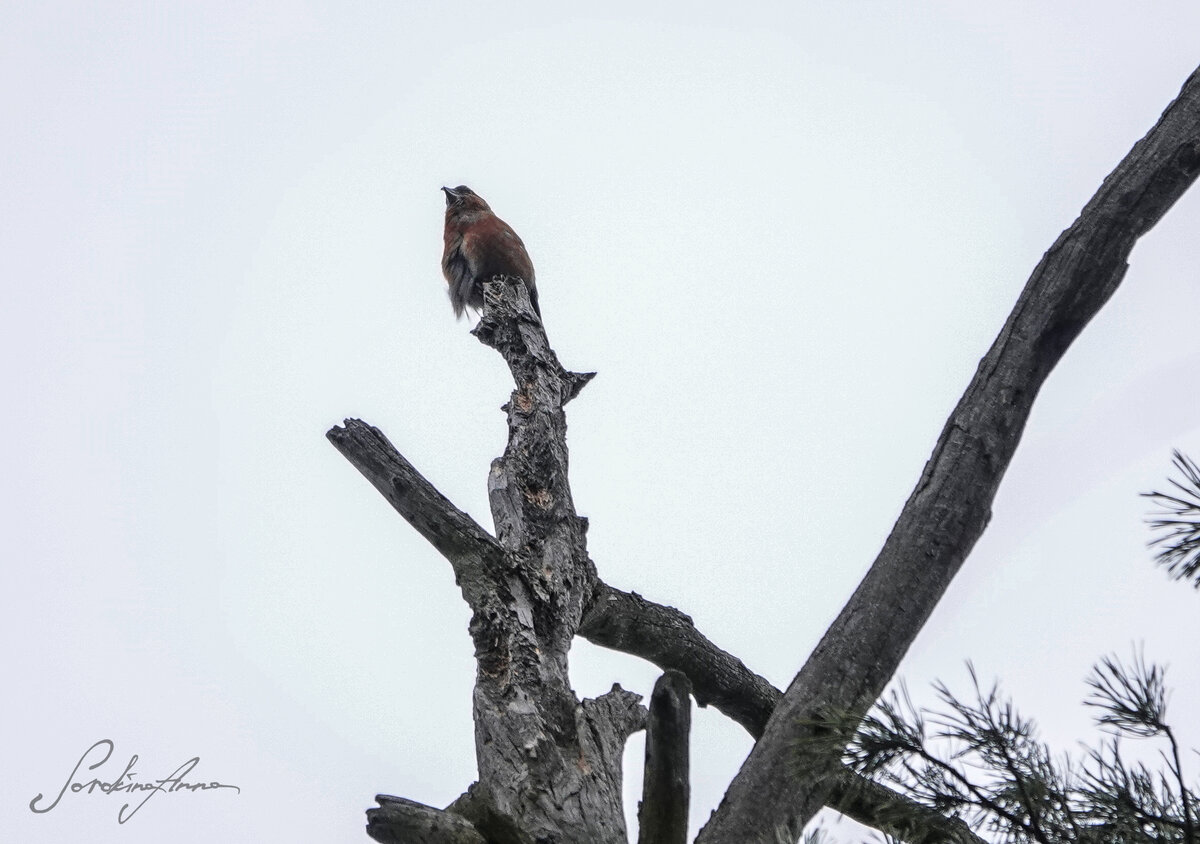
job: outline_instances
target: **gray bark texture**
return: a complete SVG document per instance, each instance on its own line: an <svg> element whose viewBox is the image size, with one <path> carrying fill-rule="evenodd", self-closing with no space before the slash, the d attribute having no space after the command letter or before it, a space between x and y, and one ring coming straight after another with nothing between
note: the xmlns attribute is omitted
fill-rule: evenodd
<svg viewBox="0 0 1200 844"><path fill-rule="evenodd" d="M328 438L450 563L473 616L469 625L478 666L473 701L479 782L450 808L453 815L469 820L487 840L499 842L627 842L621 795L621 758L626 738L646 723L639 696L616 687L596 700L579 702L569 685L567 655L597 577L585 548L586 520L576 516L567 477L566 421L562 408L592 376L567 372L559 364L531 307L524 285L506 280L487 284L484 317L473 333L505 356L517 386L506 406L510 440L503 456L494 461L487 480L496 538L451 504L398 453L381 432L355 419L329 431ZM378 821L367 832L377 834L384 828Z"/></svg>
<svg viewBox="0 0 1200 844"><path fill-rule="evenodd" d="M1039 389L1068 347L1121 283L1133 244L1161 218L1200 174L1200 73L1198 69L1152 129L1105 180L1100 189L1039 262L1006 323L950 417L921 476L876 561L791 684L716 812L697 838L699 844L741 844L797 841L805 824L828 799L838 764L832 755L801 770L795 763L796 748L812 735L812 724L832 712L865 713L881 692L989 520L991 503L1016 447Z"/></svg>
<svg viewBox="0 0 1200 844"><path fill-rule="evenodd" d="M647 722L639 696L616 687L598 699L579 701L569 686L567 656L574 635L684 674L699 705L712 705L745 727L758 742L697 840L702 844L794 841L823 804L913 844L980 841L969 829L841 767L832 743L808 740L825 715L864 714L884 687L989 520L990 506L1041 386L1069 345L1120 284L1133 244L1160 219L1200 173L1200 77L1197 70L1151 132L1136 145L1038 264L1005 325L942 431L928 464L871 569L784 694L709 640L680 612L600 581L586 548L587 521L576 513L569 488L564 407L593 376L566 371L557 361L520 280L500 277L485 285L483 317L473 334L504 356L516 384L505 409L510 436L504 454L491 465L487 484L495 530L493 536L439 493L376 429L357 419L328 431L330 441L449 563L472 614L470 628L478 668L473 700L479 780L444 811L384 795L368 814L368 833L378 841L549 844L626 842L621 799L621 756L626 739Z"/></svg>
<svg viewBox="0 0 1200 844"><path fill-rule="evenodd" d="M378 808L368 810L368 833L374 840L388 844L401 844L405 842L422 841L428 844L486 844L486 840L472 824L458 815L440 810L403 798L386 795L377 795Z"/></svg>

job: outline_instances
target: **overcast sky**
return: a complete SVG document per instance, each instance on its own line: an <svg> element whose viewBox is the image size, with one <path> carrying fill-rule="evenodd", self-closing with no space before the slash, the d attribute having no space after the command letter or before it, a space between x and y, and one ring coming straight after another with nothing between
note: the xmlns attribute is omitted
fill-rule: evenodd
<svg viewBox="0 0 1200 844"><path fill-rule="evenodd" d="M489 461L504 449L508 369L452 315L439 267L444 185L470 184L522 235L535 264L547 331L566 367L600 374L568 409L574 501L591 522L589 549L606 581L688 611L705 634L784 687L874 558L954 405L1038 259L1200 63L1200 4L1035 2L613 3L586 15L559 3L265 3L8 3L0 13L2 357L6 687L0 832L17 842L365 842L363 811L380 791L443 807L475 779L470 700L474 672L467 611L446 565L326 441L324 431L351 415L377 426L454 502L490 528L485 486ZM1200 456L1200 194L1193 190L1134 251L1125 283L1048 380L995 504L990 526L900 669L918 700L937 677L965 692L967 658L985 679L999 678L1058 749L1091 738L1082 680L1097 657L1143 642L1148 658L1167 662L1173 714L1188 746L1200 746L1198 595L1152 565L1139 493L1166 484L1172 447ZM241 788L157 796L119 826L120 797L69 794L49 813L29 811L36 793L56 794L85 750L105 738L114 756L91 776L115 778L132 755L144 782L201 757L189 779ZM747 734L715 711L695 711L692 825L702 824L750 748ZM616 682L648 696L657 669L579 641L572 653L575 691L592 697ZM640 735L627 752L628 810L640 788Z"/></svg>

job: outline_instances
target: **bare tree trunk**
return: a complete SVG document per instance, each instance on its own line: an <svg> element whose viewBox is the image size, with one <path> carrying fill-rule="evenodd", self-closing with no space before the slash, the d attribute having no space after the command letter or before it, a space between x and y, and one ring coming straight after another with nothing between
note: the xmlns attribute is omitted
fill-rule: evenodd
<svg viewBox="0 0 1200 844"><path fill-rule="evenodd" d="M804 771L795 764L796 746L812 735L810 724L830 711L864 714L880 693L988 522L991 502L1013 454L1038 391L1068 347L1121 283L1133 244L1161 218L1200 174L1200 70L1196 71L1147 136L1139 141L1038 264L1009 318L943 430L925 470L873 566L791 684L721 804L697 839L700 844L744 844L748 842L793 842L829 795L838 762L832 756Z"/></svg>
<svg viewBox="0 0 1200 844"><path fill-rule="evenodd" d="M354 419L328 433L329 439L449 561L473 614L470 626L477 662L474 715L479 782L448 811L470 821L491 842L578 842L623 844L627 841L622 804L621 757L626 738L645 723L638 695L617 688L595 701L578 701L569 685L567 655L595 583L595 569L586 552L586 520L576 516L568 482L564 406L592 376L566 372L550 349L522 284L488 284L484 317L474 333L504 356L518 385L506 407L510 439L504 455L493 463L487 482L497 534L495 539L440 494L374 429ZM395 802L376 811L369 831L379 840L402 840L396 824L387 827L386 809L397 810Z"/></svg>

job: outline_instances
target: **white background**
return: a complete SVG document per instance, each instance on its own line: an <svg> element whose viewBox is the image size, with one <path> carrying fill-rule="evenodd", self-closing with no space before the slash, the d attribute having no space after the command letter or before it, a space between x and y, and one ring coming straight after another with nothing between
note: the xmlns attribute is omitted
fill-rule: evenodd
<svg viewBox="0 0 1200 844"><path fill-rule="evenodd" d="M523 236L535 263L548 333L566 367L600 374L568 409L575 502L591 522L590 551L606 581L687 611L710 638L783 687L872 561L952 408L1039 258L1200 62L1200 6L1182 2L1128 3L610 3L589 14L554 3L7 4L0 16L3 471L4 667L0 835L19 842L357 842L377 791L444 806L474 780L469 619L448 567L323 438L346 415L374 423L452 500L489 528L485 472L505 442L506 367L452 318L439 268L444 185L470 184ZM1135 250L1126 282L1049 378L997 499L991 525L900 669L918 699L937 677L966 692L965 659L1003 683L1057 749L1092 739L1082 681L1095 658L1142 642L1149 658L1168 662L1174 718L1189 746L1200 746L1197 595L1152 565L1140 492L1165 486L1173 446L1200 457L1199 194L1193 190ZM123 827L116 820L124 796L72 795L46 815L28 810L35 793L56 793L85 748L102 737L115 741L114 759L96 773L114 778L134 753L143 782L200 756L192 780L236 783L242 792L158 795ZM703 823L750 747L747 735L714 710L695 711L693 826ZM657 669L579 641L573 652L573 685L585 697L618 682L648 696ZM640 736L627 753L630 812L639 786Z"/></svg>

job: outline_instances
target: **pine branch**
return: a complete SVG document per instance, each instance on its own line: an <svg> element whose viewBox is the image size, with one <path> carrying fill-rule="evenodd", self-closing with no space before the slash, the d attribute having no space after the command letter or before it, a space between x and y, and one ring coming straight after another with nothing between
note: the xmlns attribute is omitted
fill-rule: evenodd
<svg viewBox="0 0 1200 844"><path fill-rule="evenodd" d="M1182 480L1168 479L1179 493L1175 494L1154 491L1142 494L1158 504L1158 509L1150 513L1147 522L1151 529L1159 534L1147 544L1151 547L1157 547L1156 559L1175 580L1191 579L1200 590L1200 466L1176 449L1173 454L1173 463L1183 476Z"/></svg>

